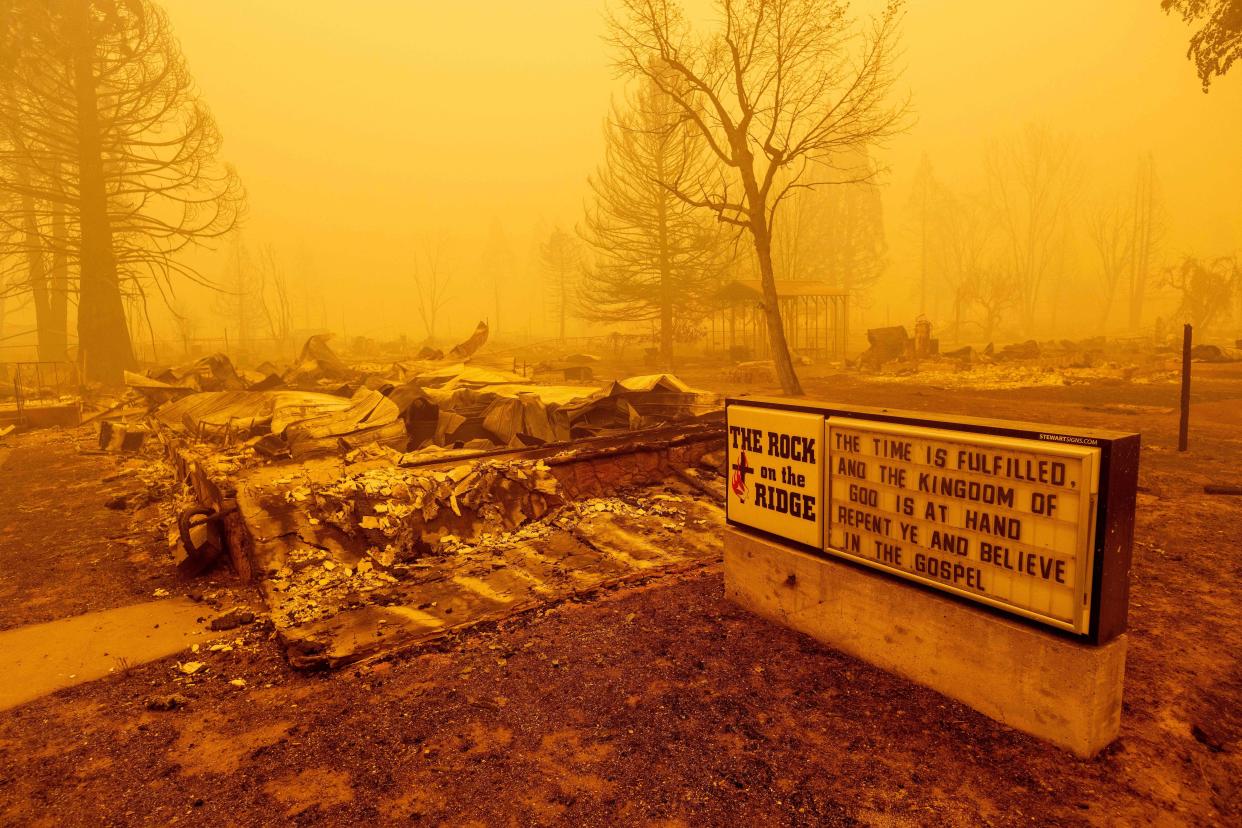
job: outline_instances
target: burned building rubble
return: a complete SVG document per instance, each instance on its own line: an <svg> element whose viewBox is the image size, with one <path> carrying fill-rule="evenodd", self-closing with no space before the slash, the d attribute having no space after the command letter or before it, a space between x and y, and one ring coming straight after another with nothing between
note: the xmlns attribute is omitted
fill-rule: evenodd
<svg viewBox="0 0 1242 828"><path fill-rule="evenodd" d="M186 484L161 521L176 568L190 579L223 565L260 591L289 662L300 667L336 666L368 658L467 626L615 584L710 561L713 533L723 521L721 400L668 374L646 374L596 384L555 370L536 373L479 354L488 334L482 325L454 349L385 362L342 358L324 334L310 337L290 364L241 368L223 353L127 376L128 395L95 402L101 452L145 452L143 477ZM1127 373L1135 382L1171 369L1168 354L1138 345L1099 341L1030 343L944 352L926 322L911 336L899 326L868 332L872 347L860 362L869 381L1060 383ZM583 363L586 355L569 355L562 362Z"/></svg>
<svg viewBox="0 0 1242 828"><path fill-rule="evenodd" d="M142 421L103 419L110 430L148 430L158 437L174 475L186 485L187 498L170 544L182 573L198 573L219 562L259 587L291 664L301 667L339 666L458 628L661 571L699 565L712 557L711 533L721 524L721 401L666 374L633 377L598 386L537 384L519 374L460 360L475 353L487 334L482 326L446 357L359 367L338 357L323 337L311 337L292 367L247 373L219 354L182 367L129 376L131 403L146 402Z"/></svg>
<svg viewBox="0 0 1242 828"><path fill-rule="evenodd" d="M1180 347L1145 337L1125 338L1092 337L1079 340L1026 340L997 346L990 342L981 348L969 344L946 349L934 334L931 322L921 317L913 327L913 336L903 324L870 329L866 333L868 346L849 364L873 382L915 382L940 387L974 387L1007 388L1076 385L1086 383L1131 383L1146 384L1176 381L1181 365ZM1198 346L1191 359L1196 362L1221 362L1242 360L1242 349L1215 346Z"/></svg>

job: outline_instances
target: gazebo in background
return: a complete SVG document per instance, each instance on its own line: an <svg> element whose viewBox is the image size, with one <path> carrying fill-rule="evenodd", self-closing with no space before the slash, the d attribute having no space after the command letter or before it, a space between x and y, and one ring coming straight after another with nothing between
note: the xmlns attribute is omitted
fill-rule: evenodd
<svg viewBox="0 0 1242 828"><path fill-rule="evenodd" d="M787 341L793 354L816 358L844 358L848 336L849 292L835 289L820 281L802 280L777 280L776 288ZM760 280L736 280L726 284L716 293L716 307L709 319L707 348L710 353L723 353L738 361L764 359L771 357L765 316L761 308L762 288Z"/></svg>

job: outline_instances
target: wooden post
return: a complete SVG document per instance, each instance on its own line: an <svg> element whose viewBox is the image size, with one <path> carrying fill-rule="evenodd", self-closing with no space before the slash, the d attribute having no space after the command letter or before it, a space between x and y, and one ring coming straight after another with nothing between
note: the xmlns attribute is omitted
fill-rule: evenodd
<svg viewBox="0 0 1242 828"><path fill-rule="evenodd" d="M1192 326L1187 323L1184 327L1180 407L1180 417L1178 447L1180 453L1188 450L1188 426L1190 403L1191 362L1192 338Z"/></svg>
<svg viewBox="0 0 1242 828"><path fill-rule="evenodd" d="M841 346L840 355L843 362L848 359L849 315L850 311L849 302L849 294L847 293L841 299L842 306L841 323L840 327L841 331Z"/></svg>

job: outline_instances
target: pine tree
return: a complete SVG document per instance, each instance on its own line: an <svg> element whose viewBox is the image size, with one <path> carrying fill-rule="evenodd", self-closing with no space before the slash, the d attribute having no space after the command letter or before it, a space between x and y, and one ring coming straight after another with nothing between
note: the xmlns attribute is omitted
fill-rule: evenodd
<svg viewBox="0 0 1242 828"><path fill-rule="evenodd" d="M62 210L68 233L41 232L44 243L77 264L77 280L68 290L77 294L79 352L88 378L114 383L135 360L125 312L125 296L146 296L142 280L153 279L164 290L179 276L202 279L175 258L185 246L225 234L237 224L245 196L234 170L216 161L222 138L213 118L199 97L165 13L150 0L7 0L0 38L21 48L18 58L0 62L0 132L10 139L0 144L0 166L25 173L4 178L0 185L20 195L50 216Z"/></svg>
<svg viewBox="0 0 1242 828"><path fill-rule="evenodd" d="M550 310L558 323L558 341L563 343L566 339L567 321L572 309L582 262L581 248L577 239L557 226L540 248L540 262L548 278Z"/></svg>
<svg viewBox="0 0 1242 828"><path fill-rule="evenodd" d="M589 182L593 195L580 232L594 253L593 264L585 270L580 298L582 316L593 321L610 322L658 321L661 358L671 368L676 334L689 333L704 314L707 295L718 283L726 259L728 237L722 226L706 223L703 213L676 196L674 188L704 174L708 167L705 143L690 129L673 102L650 81L644 81L622 106L615 106L605 126L605 161Z"/></svg>

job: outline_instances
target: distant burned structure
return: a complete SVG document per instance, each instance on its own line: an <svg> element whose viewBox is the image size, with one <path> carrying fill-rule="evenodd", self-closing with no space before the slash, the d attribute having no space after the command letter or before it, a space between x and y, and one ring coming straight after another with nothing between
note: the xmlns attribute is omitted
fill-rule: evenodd
<svg viewBox="0 0 1242 828"><path fill-rule="evenodd" d="M844 358L848 339L849 292L831 287L823 281L803 280L777 280L776 288L787 340L793 354L814 358ZM738 361L770 358L770 346L765 316L761 307L763 296L761 281L757 280L734 280L719 290L715 296L717 307L709 317L707 343L709 353L722 353Z"/></svg>
<svg viewBox="0 0 1242 828"><path fill-rule="evenodd" d="M77 426L81 415L80 378L75 364L62 361L27 361L23 362L0 362L0 436L7 430L54 426Z"/></svg>

